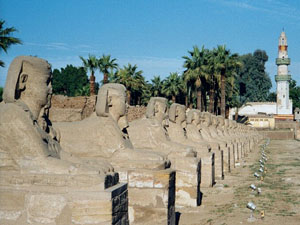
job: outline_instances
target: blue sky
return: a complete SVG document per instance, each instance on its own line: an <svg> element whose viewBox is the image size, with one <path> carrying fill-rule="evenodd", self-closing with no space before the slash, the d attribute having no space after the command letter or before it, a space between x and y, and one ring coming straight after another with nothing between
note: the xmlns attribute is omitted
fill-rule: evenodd
<svg viewBox="0 0 300 225"><path fill-rule="evenodd" d="M270 57L266 67L273 82L276 71L275 59L277 55L278 39L283 26L287 34L289 47L289 56L292 61L290 72L300 85L300 0L176 0L58 0L0 0L0 18L6 20L6 26L13 26L19 30L14 35L22 39L23 45L12 46L7 54L1 53L0 57L6 64L6 68L0 68L0 86L4 86L8 66L14 57L21 55L34 55L48 60L54 68L64 67L68 64L81 65L79 55L87 57L89 53L99 57L103 54L110 54L113 58L117 58L117 63L121 66L128 63L137 64L138 68L144 71L144 76L149 80L155 75L159 75L163 78L168 76L170 72L181 72L183 63L182 56L187 55L187 51L192 49L193 45L204 46L210 49L224 43L233 53L243 54L253 52L257 49L264 49ZM97 73L96 78L98 82L102 79L102 75Z"/></svg>

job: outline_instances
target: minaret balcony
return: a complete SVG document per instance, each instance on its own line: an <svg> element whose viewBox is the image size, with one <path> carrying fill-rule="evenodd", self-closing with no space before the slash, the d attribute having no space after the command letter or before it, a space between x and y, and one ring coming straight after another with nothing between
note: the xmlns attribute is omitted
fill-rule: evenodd
<svg viewBox="0 0 300 225"><path fill-rule="evenodd" d="M278 81L290 81L291 79L291 75L275 75L275 79L276 83Z"/></svg>
<svg viewBox="0 0 300 225"><path fill-rule="evenodd" d="M276 58L276 64L279 65L290 65L290 60L291 62L290 58Z"/></svg>

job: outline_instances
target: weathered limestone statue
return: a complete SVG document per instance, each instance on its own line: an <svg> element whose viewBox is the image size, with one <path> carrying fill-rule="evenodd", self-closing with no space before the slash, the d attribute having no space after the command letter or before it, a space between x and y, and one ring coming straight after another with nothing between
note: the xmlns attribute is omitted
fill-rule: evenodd
<svg viewBox="0 0 300 225"><path fill-rule="evenodd" d="M217 142L213 142L205 141L201 135L199 130L201 129L200 126L201 114L200 110L192 109L187 112L186 129L185 127L186 132L186 136L189 141L192 141L203 146L207 145L212 146L210 151L215 153L215 174L216 178L223 179L224 179L224 170L223 159L225 156L223 157L224 150L220 150L220 146ZM224 165L227 166L227 164Z"/></svg>
<svg viewBox="0 0 300 225"><path fill-rule="evenodd" d="M55 123L54 126L61 132L61 144L66 151L83 159L105 159L109 161L119 173L121 181L128 182L129 206L129 219L131 224L173 224L175 220L175 171L168 169L170 163L164 154L146 150L134 148L129 138L127 131L128 125L126 111L126 88L120 84L110 83L102 86L99 91L96 104L96 112L89 117L81 121L73 122Z"/></svg>
<svg viewBox="0 0 300 225"><path fill-rule="evenodd" d="M76 224L128 224L127 207L127 184L118 184L118 174L114 173L111 166L107 163L84 162L64 152L57 141L39 125L37 121L42 109L50 105L49 101L51 97L51 67L45 60L35 57L21 56L14 59L9 68L3 95L3 101L0 105L0 206L0 224L47 224L51 225Z"/></svg>
<svg viewBox="0 0 300 225"><path fill-rule="evenodd" d="M236 144L235 159L235 161L240 161L242 157L243 146L243 142L242 140L237 133L237 122L232 120L229 120L229 127L231 139L232 137Z"/></svg>
<svg viewBox="0 0 300 225"><path fill-rule="evenodd" d="M188 139L186 132L186 109L184 105L176 104L178 103L174 103L170 106L169 113L169 125L167 128L169 136L171 140L177 143L181 143L186 145L191 146L196 150L198 155L201 159L202 165L201 170L202 172L201 177L203 181L202 184L207 184L207 181L214 180L215 178L215 154L211 152L211 148L207 142L195 142ZM223 171L223 166L220 160L218 162L218 170L220 177L222 177Z"/></svg>
<svg viewBox="0 0 300 225"><path fill-rule="evenodd" d="M168 124L168 114L167 99L160 97L152 97L148 103L145 117L131 122L128 131L129 135L134 147L141 148L151 148L152 151L165 153L171 161L171 165L173 169L176 169L176 205L183 206L196 206L201 203L200 182L200 160L197 158L193 148L179 143L172 142L169 137L166 128Z"/></svg>
<svg viewBox="0 0 300 225"><path fill-rule="evenodd" d="M231 144L227 139L219 135L217 130L216 127L216 120L213 119L213 115L211 113L207 112L202 112L201 115L200 133L204 140L207 140L211 142L215 142L219 144L221 149L224 151L223 157L225 166L224 165L225 171L230 172L231 168L235 167L235 162L234 158L236 149L235 145Z"/></svg>

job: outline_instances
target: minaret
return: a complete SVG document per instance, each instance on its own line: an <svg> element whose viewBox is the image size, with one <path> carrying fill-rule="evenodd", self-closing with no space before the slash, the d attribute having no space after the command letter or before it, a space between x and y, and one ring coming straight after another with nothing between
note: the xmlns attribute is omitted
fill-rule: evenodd
<svg viewBox="0 0 300 225"><path fill-rule="evenodd" d="M278 115L292 114L292 102L289 98L289 82L291 79L291 75L288 74L288 65L290 65L290 58L288 58L288 53L287 49L288 47L287 42L287 38L284 31L282 31L280 36L279 39L278 54L278 58L276 59L277 69L277 74L275 78L277 85L277 108L276 110Z"/></svg>

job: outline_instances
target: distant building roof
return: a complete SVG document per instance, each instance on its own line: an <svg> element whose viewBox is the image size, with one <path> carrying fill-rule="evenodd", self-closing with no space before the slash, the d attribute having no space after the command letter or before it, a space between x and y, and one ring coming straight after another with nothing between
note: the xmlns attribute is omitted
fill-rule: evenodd
<svg viewBox="0 0 300 225"><path fill-rule="evenodd" d="M244 105L276 105L276 102L248 102Z"/></svg>

